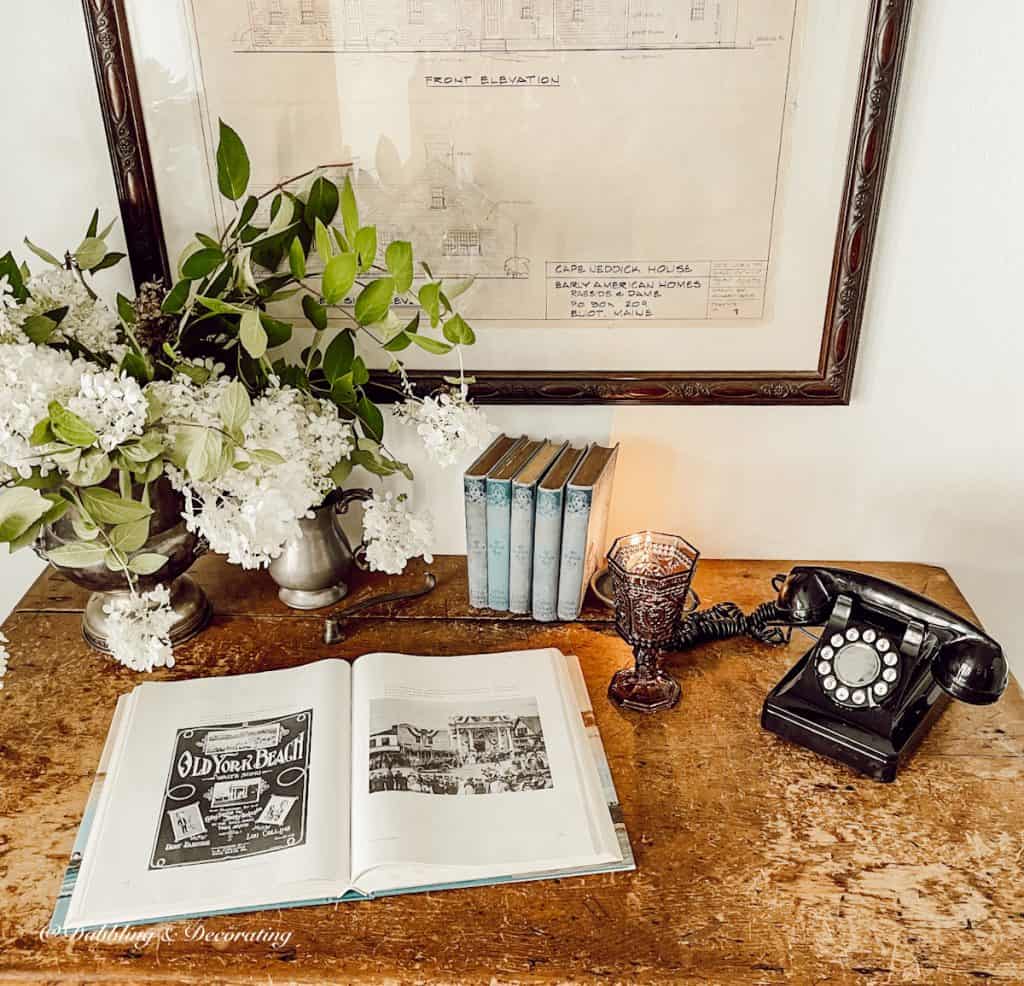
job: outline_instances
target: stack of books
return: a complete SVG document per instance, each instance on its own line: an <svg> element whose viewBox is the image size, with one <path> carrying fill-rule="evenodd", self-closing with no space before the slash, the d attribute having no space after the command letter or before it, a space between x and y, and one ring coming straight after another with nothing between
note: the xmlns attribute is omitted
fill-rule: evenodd
<svg viewBox="0 0 1024 986"><path fill-rule="evenodd" d="M575 447L567 443L500 435L468 469L464 477L469 595L470 606L526 614L542 622L577 619L591 577L598 566L604 549L610 498L618 449L599 446Z"/></svg>

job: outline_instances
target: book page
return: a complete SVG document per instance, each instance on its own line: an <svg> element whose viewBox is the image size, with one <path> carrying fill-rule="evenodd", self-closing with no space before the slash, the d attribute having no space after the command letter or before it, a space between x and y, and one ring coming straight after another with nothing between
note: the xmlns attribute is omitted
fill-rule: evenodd
<svg viewBox="0 0 1024 986"><path fill-rule="evenodd" d="M589 863L612 858L616 851L600 789L582 770L583 730L579 712L570 708L561 653L549 650L464 657L415 657L393 654L369 654L355 663L353 686L353 882L366 891L421 882L425 867L435 867L435 880L493 876Z"/></svg>
<svg viewBox="0 0 1024 986"><path fill-rule="evenodd" d="M133 921L310 898L342 892L349 876L350 665L342 661L324 661L301 668L230 677L140 685L131 696L129 716L112 759L109 781L97 810L67 920L71 927L118 921Z"/></svg>

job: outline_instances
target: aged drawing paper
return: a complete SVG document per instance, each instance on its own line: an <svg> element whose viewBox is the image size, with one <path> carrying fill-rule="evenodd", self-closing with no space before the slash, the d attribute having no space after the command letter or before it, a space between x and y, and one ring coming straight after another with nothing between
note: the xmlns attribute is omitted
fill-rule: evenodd
<svg viewBox="0 0 1024 986"><path fill-rule="evenodd" d="M237 0L180 0L178 33L190 52L197 144L213 210L225 208L216 195L214 155L218 116L229 121L245 138L254 164L253 184L265 187L322 162L339 178L349 163L363 212L377 224L381 249L392 239L409 239L438 276L478 278L462 306L478 327L495 330L473 354L502 366L509 330L535 327L577 330L546 335L547 360L577 365L580 345L606 346L607 329L628 331L633 357L659 366L666 351L703 352L713 366L723 364L755 329L763 339L764 358L807 362L816 356L849 120L866 0L824 5L818 0ZM156 40L152 13L134 14L136 44L168 62L168 42ZM818 113L817 92L835 97L821 118L801 122L799 111ZM743 362L757 364L757 343L744 342ZM786 251L786 226L802 245ZM792 283L803 272L808 288Z"/></svg>

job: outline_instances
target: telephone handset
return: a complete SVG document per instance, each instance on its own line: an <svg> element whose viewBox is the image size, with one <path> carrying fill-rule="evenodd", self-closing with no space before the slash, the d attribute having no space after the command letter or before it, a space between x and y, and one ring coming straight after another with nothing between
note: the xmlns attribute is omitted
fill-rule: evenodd
<svg viewBox="0 0 1024 986"><path fill-rule="evenodd" d="M794 568L779 589L778 600L761 608L755 616L758 623L825 627L819 639L765 699L761 721L764 728L884 781L894 781L898 767L948 703L950 697L972 704L989 704L1000 698L1008 683L1008 667L1000 645L974 625L924 597L885 580L841 569L802 566Z"/></svg>

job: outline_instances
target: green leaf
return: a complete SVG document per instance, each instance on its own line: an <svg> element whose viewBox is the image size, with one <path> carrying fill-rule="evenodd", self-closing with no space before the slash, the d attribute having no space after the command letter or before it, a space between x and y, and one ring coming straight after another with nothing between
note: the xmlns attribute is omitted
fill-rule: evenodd
<svg viewBox="0 0 1024 986"><path fill-rule="evenodd" d="M444 324L443 331L444 337L455 345L472 345L475 341L475 335L472 329L459 314L455 314Z"/></svg>
<svg viewBox="0 0 1024 986"><path fill-rule="evenodd" d="M106 253L106 245L103 240L96 237L86 237L74 252L74 258L80 267L87 270L91 269L102 260Z"/></svg>
<svg viewBox="0 0 1024 986"><path fill-rule="evenodd" d="M359 399L356 410L368 436L379 442L383 439L384 425L382 413L366 396Z"/></svg>
<svg viewBox="0 0 1024 986"><path fill-rule="evenodd" d="M355 308L355 318L362 325L367 325L379 321L385 317L394 296L395 282L392 277L385 277L372 282L362 290L356 301Z"/></svg>
<svg viewBox="0 0 1024 986"><path fill-rule="evenodd" d="M337 187L334 183L323 177L318 177L312 184L306 203L304 217L307 225L314 226L316 219L320 219L324 225L329 225L337 212L339 205L339 192Z"/></svg>
<svg viewBox="0 0 1024 986"><path fill-rule="evenodd" d="M319 331L324 331L328 323L328 314L325 308L315 299L310 295L305 295L302 299L302 306L304 313L313 326Z"/></svg>
<svg viewBox="0 0 1024 986"><path fill-rule="evenodd" d="M54 548L47 552L48 558L55 566L69 568L80 568L92 566L104 560L108 549L102 544L79 541L70 543Z"/></svg>
<svg viewBox="0 0 1024 986"><path fill-rule="evenodd" d="M126 373L138 382L143 385L149 382L152 378L152 371L147 361L137 353L129 351L125 353L121 361L119 368L122 372Z"/></svg>
<svg viewBox="0 0 1024 986"><path fill-rule="evenodd" d="M49 417L47 417L36 423L30 435L30 445L34 447L50 443L54 441L55 437L52 430Z"/></svg>
<svg viewBox="0 0 1024 986"><path fill-rule="evenodd" d="M218 298L199 295L196 300L199 304L210 311L220 314L232 314L239 315L244 314L247 309L243 307L231 303L225 302Z"/></svg>
<svg viewBox="0 0 1024 986"><path fill-rule="evenodd" d="M351 252L347 241L342 231L335 226L331 226L330 231L334 238L339 250L344 253Z"/></svg>
<svg viewBox="0 0 1024 986"><path fill-rule="evenodd" d="M23 331L31 341L38 345L44 345L49 339L58 326L57 322L45 315L30 315L25 321L22 326Z"/></svg>
<svg viewBox="0 0 1024 986"><path fill-rule="evenodd" d="M273 466L280 465L285 463L285 458L278 453L270 449L253 449L247 450L252 461L267 466Z"/></svg>
<svg viewBox="0 0 1024 986"><path fill-rule="evenodd" d="M90 269L93 274L115 266L128 256L122 252L109 252L104 255L101 261Z"/></svg>
<svg viewBox="0 0 1024 986"><path fill-rule="evenodd" d="M389 341L383 345L383 349L389 352L399 352L407 348L411 345L412 341L409 335L404 331L399 333Z"/></svg>
<svg viewBox="0 0 1024 986"><path fill-rule="evenodd" d="M424 310L429 315L432 327L436 327L440 319L440 285L436 283L429 283L422 286L418 293L418 297L420 304Z"/></svg>
<svg viewBox="0 0 1024 986"><path fill-rule="evenodd" d="M99 208L96 208L92 216L87 230L86 237L94 237L97 235L99 216Z"/></svg>
<svg viewBox="0 0 1024 986"><path fill-rule="evenodd" d="M53 432L58 440L72 446L83 448L93 445L98 439L96 432L82 419L65 408L58 401L51 401L48 407L48 411Z"/></svg>
<svg viewBox="0 0 1024 986"><path fill-rule="evenodd" d="M76 510L71 515L72 528L79 539L85 541L94 541L99 537L100 531L98 526L91 518Z"/></svg>
<svg viewBox="0 0 1024 986"><path fill-rule="evenodd" d="M268 344L267 334L262 325L258 311L254 309L248 309L242 317L240 327L240 341L245 350L255 359L261 359L266 352Z"/></svg>
<svg viewBox="0 0 1024 986"><path fill-rule="evenodd" d="M150 516L153 512L151 508L133 500L124 499L112 491L103 488L91 487L81 491L82 504L90 517L96 522L103 524L118 525L132 522Z"/></svg>
<svg viewBox="0 0 1024 986"><path fill-rule="evenodd" d="M336 487L340 489L351 473L353 465L350 459L346 458L338 462L336 466L330 471L329 477Z"/></svg>
<svg viewBox="0 0 1024 986"><path fill-rule="evenodd" d="M177 314L181 312L187 301L191 290L191 283L188 279L184 279L177 282L171 290L167 294L161 306L161 310L163 314Z"/></svg>
<svg viewBox="0 0 1024 986"><path fill-rule="evenodd" d="M182 266L181 271L183 277L189 280L201 279L211 273L224 262L225 257L221 250L206 247L197 251L189 256Z"/></svg>
<svg viewBox="0 0 1024 986"><path fill-rule="evenodd" d="M326 266L329 262L333 254L333 250L331 244L331 239L326 226L317 218L315 222L315 240L317 251L322 263Z"/></svg>
<svg viewBox="0 0 1024 986"><path fill-rule="evenodd" d="M296 279L301 279L305 277L306 273L306 255L301 241L298 237L294 237L289 248L289 265L291 272Z"/></svg>
<svg viewBox="0 0 1024 986"><path fill-rule="evenodd" d="M190 478L200 482L214 478L221 455L223 439L220 433L209 429L200 432L189 452L186 463L186 469Z"/></svg>
<svg viewBox="0 0 1024 986"><path fill-rule="evenodd" d="M342 376L335 380L331 389L331 398L339 407L350 407L356 403L357 396L350 372Z"/></svg>
<svg viewBox="0 0 1024 986"><path fill-rule="evenodd" d="M0 543L10 542L19 537L42 517L51 508L51 503L37 490L21 486L0 489Z"/></svg>
<svg viewBox="0 0 1024 986"><path fill-rule="evenodd" d="M410 242L397 240L388 245L385 256L386 266L394 277L396 293L401 294L409 290L413 280L413 249Z"/></svg>
<svg viewBox="0 0 1024 986"><path fill-rule="evenodd" d="M369 372L362 358L358 356L353 359L351 375L354 385L358 387L362 386L369 381Z"/></svg>
<svg viewBox="0 0 1024 986"><path fill-rule="evenodd" d="M348 372L351 368L355 352L354 342L350 332L343 329L336 335L327 348L323 360L323 370L329 382L333 385L334 381Z"/></svg>
<svg viewBox="0 0 1024 986"><path fill-rule="evenodd" d="M96 236L101 240L106 240L106 239L112 230L117 221L116 217L112 219L103 230L97 233Z"/></svg>
<svg viewBox="0 0 1024 986"><path fill-rule="evenodd" d="M437 355L442 355L450 352L453 347L449 344L420 334L415 334L410 337L411 341L427 352Z"/></svg>
<svg viewBox="0 0 1024 986"><path fill-rule="evenodd" d="M55 256L44 249L36 245L25 236L24 243L27 248L38 257L47 263L57 267L61 267L64 265Z"/></svg>
<svg viewBox="0 0 1024 986"><path fill-rule="evenodd" d="M119 292L116 296L117 309L119 316L124 324L131 325L136 322L137 318L134 306L128 298Z"/></svg>
<svg viewBox="0 0 1024 986"><path fill-rule="evenodd" d="M245 201L235 224L235 229L240 230L246 226L251 221L257 210L259 205L259 201L255 196L249 195Z"/></svg>
<svg viewBox="0 0 1024 986"><path fill-rule="evenodd" d="M329 304L339 304L354 284L356 273L356 255L350 253L336 255L330 259L325 268L322 281L322 290L325 301Z"/></svg>
<svg viewBox="0 0 1024 986"><path fill-rule="evenodd" d="M354 247L359 259L359 268L362 273L369 270L375 261L377 252L377 231L375 226L367 226L359 229L355 238Z"/></svg>
<svg viewBox="0 0 1024 986"><path fill-rule="evenodd" d="M89 487L101 484L109 477L112 470L112 463L109 455L101 449L94 449L81 456L75 466L69 473L69 480L75 485L81 487Z"/></svg>
<svg viewBox="0 0 1024 986"><path fill-rule="evenodd" d="M133 522L116 526L111 530L109 536L112 546L118 551L124 554L130 554L140 549L148 541L150 530L150 517L145 517Z"/></svg>
<svg viewBox="0 0 1024 986"><path fill-rule="evenodd" d="M9 251L0 258L0 279L6 276L14 296L19 302L23 302L28 298L28 293L24 283L26 276L22 272L12 253Z"/></svg>
<svg viewBox="0 0 1024 986"><path fill-rule="evenodd" d="M292 338L292 324L272 318L264 312L260 312L260 320L268 339L268 349L283 345Z"/></svg>
<svg viewBox="0 0 1024 986"><path fill-rule="evenodd" d="M341 209L344 228L347 239L350 243L354 243L359 227L359 213L354 191L350 177L346 176L341 196Z"/></svg>
<svg viewBox="0 0 1024 986"><path fill-rule="evenodd" d="M221 396L219 408L219 415L225 429L229 432L243 427L250 415L252 405L248 391L243 384L236 380L230 383Z"/></svg>
<svg viewBox="0 0 1024 986"><path fill-rule="evenodd" d="M129 560L128 567L131 572L141 575L148 575L153 574L163 567L168 561L167 557L158 553L143 553L135 556Z"/></svg>
<svg viewBox="0 0 1024 986"><path fill-rule="evenodd" d="M248 186L250 175L250 162L244 145L241 139L233 129L220 120L219 125L219 142L216 154L218 173L218 184L222 195L232 201L237 201L245 192Z"/></svg>

